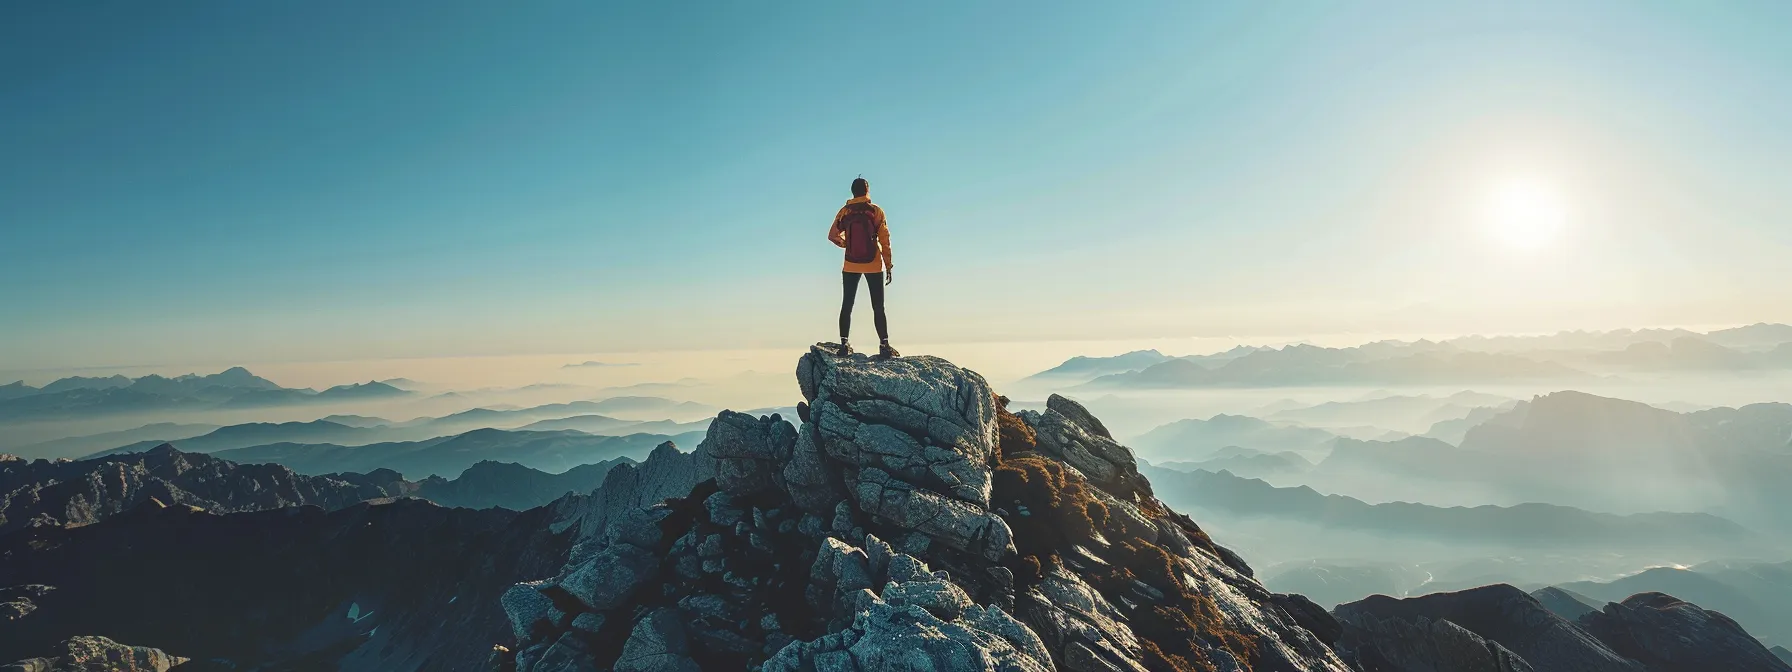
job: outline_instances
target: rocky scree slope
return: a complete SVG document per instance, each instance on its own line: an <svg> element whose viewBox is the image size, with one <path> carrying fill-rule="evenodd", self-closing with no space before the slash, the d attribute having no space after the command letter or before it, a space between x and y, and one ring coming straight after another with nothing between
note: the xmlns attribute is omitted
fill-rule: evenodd
<svg viewBox="0 0 1792 672"><path fill-rule="evenodd" d="M688 459L657 453L593 495L558 506L557 530L578 529L570 562L549 577L512 586L502 598L517 644L493 649L492 669L519 672L725 670L1233 670L1342 671L1348 669L1328 645L1342 630L1329 615L1302 597L1272 594L1255 581L1245 563L1155 498L1128 450L1079 404L1054 395L1044 413L1009 414L981 376L933 356L883 360L841 356L823 343L798 362L800 428L781 418L723 412ZM660 492L676 498L654 506Z"/></svg>

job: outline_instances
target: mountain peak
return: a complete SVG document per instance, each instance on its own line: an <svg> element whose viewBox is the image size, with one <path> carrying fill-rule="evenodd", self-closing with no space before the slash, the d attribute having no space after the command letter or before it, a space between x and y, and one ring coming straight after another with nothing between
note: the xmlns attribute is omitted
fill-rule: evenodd
<svg viewBox="0 0 1792 672"><path fill-rule="evenodd" d="M665 669L697 669L697 659L717 669L814 670L844 659L857 670L966 669L965 657L1007 670L1235 668L1238 660L1276 660L1282 670L1344 672L1347 668L1314 632L1333 632L1323 611L1271 594L1252 578L1245 563L1154 497L1132 458L1079 403L1057 396L1041 411L1008 414L983 377L937 357L842 357L833 344L818 344L797 362L800 428L780 419L724 411L691 458L713 461L715 478L646 511L596 507L595 501L654 499L627 490L671 457L663 447L638 468L615 468L596 496L563 505L603 519L600 529L580 532L599 548L574 557L554 579L516 585L502 600L518 640L517 661L564 654L570 669L636 669L631 662L651 658ZM567 649L557 643L579 638L579 623L598 623L618 639L599 649ZM933 646L943 635L955 648Z"/></svg>

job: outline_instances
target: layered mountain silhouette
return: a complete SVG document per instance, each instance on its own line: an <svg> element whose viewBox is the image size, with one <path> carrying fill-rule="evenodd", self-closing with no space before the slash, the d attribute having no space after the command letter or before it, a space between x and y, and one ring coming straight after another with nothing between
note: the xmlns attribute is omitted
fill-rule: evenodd
<svg viewBox="0 0 1792 672"><path fill-rule="evenodd" d="M1320 429L1272 422L1248 416L1219 414L1205 420L1189 419L1166 424L1134 438L1131 442L1141 458L1153 461L1198 461L1216 457L1221 450L1231 447L1245 448L1270 453L1287 451L1305 455L1320 451L1337 438L1336 434Z"/></svg>
<svg viewBox="0 0 1792 672"><path fill-rule="evenodd" d="M326 443L277 443L219 451L214 456L241 463L273 463L287 466L300 473L321 474L343 471L365 472L384 468L419 477L458 474L479 462L490 460L516 463L555 474L583 465L621 458L642 459L658 444L668 441L693 441L701 436L700 432L672 436L639 434L624 436L597 436L574 431L522 431L479 429L456 435L417 441L385 442L350 446Z"/></svg>
<svg viewBox="0 0 1792 672"><path fill-rule="evenodd" d="M623 457L575 467L562 473L549 473L512 463L486 460L472 465L450 480L436 475L414 482L391 470L304 475L277 464L241 464L200 453L184 453L166 444L148 451L80 461L27 460L0 455L0 517L0 534L29 526L93 524L154 500L170 505L192 506L215 513L258 511L309 505L334 511L366 500L396 497L420 497L448 507L528 509L548 504L570 493L587 493L597 488L612 468L635 462Z"/></svg>
<svg viewBox="0 0 1792 672"><path fill-rule="evenodd" d="M1289 451L1270 453L1232 446L1219 450L1206 460L1191 462L1165 462L1154 466L1176 471L1202 471L1215 473L1226 472L1243 478L1263 478L1287 476L1304 473L1312 468L1313 464L1299 454Z"/></svg>
<svg viewBox="0 0 1792 672"><path fill-rule="evenodd" d="M1371 504L1347 496L1322 494L1309 487L1275 487L1261 480L1240 477L1228 472L1187 471L1142 467L1141 471L1151 479L1160 498L1173 506L1239 517L1275 517L1332 528L1360 530L1434 540L1467 541L1609 549L1674 548L1697 544L1726 546L1747 543L1753 535L1735 523L1713 515L1697 513L1652 513L1621 515L1597 513L1571 507L1538 503L1510 506L1443 507L1403 502Z"/></svg>
<svg viewBox="0 0 1792 672"><path fill-rule="evenodd" d="M1379 474L1392 486L1404 483L1473 483L1515 501L1549 501L1599 510L1725 510L1744 517L1750 526L1778 526L1785 521L1774 513L1792 505L1792 495L1784 485L1792 480L1792 405L1774 403L1679 413L1634 402L1575 392L1557 392L1520 403L1466 430L1459 447L1437 439L1414 437L1391 442L1338 439L1331 454L1310 473L1311 482L1324 483Z"/></svg>
<svg viewBox="0 0 1792 672"><path fill-rule="evenodd" d="M1134 372L1112 374L1098 377L1085 385L1092 389L1125 389L1347 385L1422 385L1494 382L1574 380L1588 378L1588 374L1562 364L1499 353L1432 351L1389 355L1367 348L1325 348L1308 345L1292 345L1277 349L1263 349L1220 363L1181 359L1168 361Z"/></svg>
<svg viewBox="0 0 1792 672"><path fill-rule="evenodd" d="M322 391L287 388L255 375L240 366L216 374L167 377L152 374L133 379L121 375L103 378L75 377L60 379L34 391L21 383L10 387L0 398L0 420L32 420L157 411L186 411L274 406L297 404L347 402L404 397L413 393L380 382L335 386Z"/></svg>
<svg viewBox="0 0 1792 672"><path fill-rule="evenodd" d="M1380 595L1333 610L1344 629L1339 648L1362 670L1579 670L1617 672L1655 672L1709 670L1744 672L1785 672L1791 669L1728 617L1661 593L1640 593L1569 620L1521 590L1504 584L1400 600Z"/></svg>
<svg viewBox="0 0 1792 672"><path fill-rule="evenodd" d="M1602 602L1619 601L1629 595L1651 592L1667 593L1722 612L1745 625L1752 634L1765 642L1778 645L1792 645L1792 562L1771 563L1753 562L1707 562L1688 568L1654 568L1608 582L1577 582L1565 584L1558 587Z"/></svg>
<svg viewBox="0 0 1792 672"><path fill-rule="evenodd" d="M1470 336L1442 341L1382 341L1349 348L1328 348L1298 343L1278 348L1243 346L1211 355L1170 356L1151 349L1109 357L1075 357L1022 382L1062 386L1086 383L1090 389L1132 389L1362 385L1424 385L1574 380L1605 372L1782 370L1792 367L1792 325L1759 324L1704 333L1678 329L1621 330L1605 332L1563 332L1548 336L1498 337Z"/></svg>
<svg viewBox="0 0 1792 672"><path fill-rule="evenodd" d="M416 498L382 498L331 510L316 505L220 513L152 498L89 522L49 521L0 534L0 596L17 616L0 642L0 660L61 657L78 638L97 634L215 669L469 670L532 672L687 670L1243 670L1317 672L1435 670L1786 670L1783 664L1727 617L1660 593L1634 595L1570 621L1510 585L1410 599L1372 598L1328 612L1305 597L1266 590L1248 564L1172 505L1173 479L1213 476L1144 468L1081 404L1053 395L1043 409L1010 413L980 375L931 356L877 360L818 345L798 362L799 426L775 415L720 414L691 453L663 443L637 464L613 463L596 489L527 510L449 508ZM261 471L167 448L149 456L215 465L186 470L215 477L164 480L189 493ZM92 461L30 464L45 469L153 470L117 455ZM482 479L512 481L537 477L505 467L470 465ZM1211 480L1195 491L1229 501L1249 498ZM264 467L292 484L314 482L282 467ZM1407 525L1440 525L1421 511ZM1587 533L1570 519L1556 533ZM1652 526L1655 517L1617 519Z"/></svg>

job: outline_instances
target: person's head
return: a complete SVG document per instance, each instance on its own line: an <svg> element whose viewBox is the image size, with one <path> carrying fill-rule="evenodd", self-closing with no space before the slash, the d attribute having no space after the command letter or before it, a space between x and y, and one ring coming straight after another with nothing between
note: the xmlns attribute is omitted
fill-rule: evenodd
<svg viewBox="0 0 1792 672"><path fill-rule="evenodd" d="M869 182L860 176L854 180L851 185L851 192L854 197L864 197L868 195L869 187Z"/></svg>

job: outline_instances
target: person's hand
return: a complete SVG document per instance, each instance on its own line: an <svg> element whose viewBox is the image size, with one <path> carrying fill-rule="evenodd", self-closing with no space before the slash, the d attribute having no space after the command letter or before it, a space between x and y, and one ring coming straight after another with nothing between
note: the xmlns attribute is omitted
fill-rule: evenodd
<svg viewBox="0 0 1792 672"><path fill-rule="evenodd" d="M893 281L893 269L886 269L885 274L885 284L888 285Z"/></svg>

